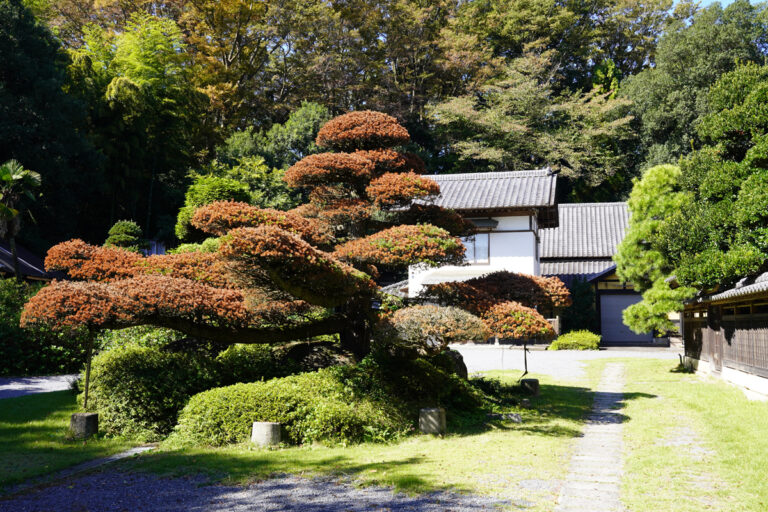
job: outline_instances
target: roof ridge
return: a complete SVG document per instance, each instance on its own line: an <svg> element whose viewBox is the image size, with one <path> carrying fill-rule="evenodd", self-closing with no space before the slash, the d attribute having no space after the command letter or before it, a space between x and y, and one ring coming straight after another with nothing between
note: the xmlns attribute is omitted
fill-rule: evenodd
<svg viewBox="0 0 768 512"><path fill-rule="evenodd" d="M433 179L464 180L495 179L514 177L549 176L554 173L549 169L543 169L524 170L514 171L497 171L472 173L439 174L423 175Z"/></svg>

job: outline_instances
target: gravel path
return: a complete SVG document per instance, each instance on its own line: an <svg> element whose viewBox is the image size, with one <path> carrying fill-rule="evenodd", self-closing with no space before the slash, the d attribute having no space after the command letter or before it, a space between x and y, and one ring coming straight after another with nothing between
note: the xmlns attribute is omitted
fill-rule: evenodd
<svg viewBox="0 0 768 512"><path fill-rule="evenodd" d="M632 349L612 348L607 350L591 351L576 351L572 350L558 351L531 350L528 354L528 366L529 372L549 375L564 379L578 379L585 376L586 361L609 358L629 358L678 359L679 349L649 347ZM451 347L461 353L470 373L494 370L524 370L523 350L519 347L500 345L452 345Z"/></svg>
<svg viewBox="0 0 768 512"><path fill-rule="evenodd" d="M0 378L0 399L16 397L39 393L66 390L70 388L72 382L77 379L78 375L63 375L59 376L23 377L15 378Z"/></svg>
<svg viewBox="0 0 768 512"><path fill-rule="evenodd" d="M313 512L335 512L380 511L396 512L415 511L436 512L440 511L473 512L496 510L502 503L489 497L456 494L444 492L415 496L394 493L389 489L377 487L356 488L346 483L338 483L330 479L307 479L291 476L284 476L243 487L207 485L204 477L186 478L166 478L144 473L129 473L117 471L107 471L88 475L29 493L0 500L0 512L79 512L88 511L111 512L225 512L288 512L292 511Z"/></svg>

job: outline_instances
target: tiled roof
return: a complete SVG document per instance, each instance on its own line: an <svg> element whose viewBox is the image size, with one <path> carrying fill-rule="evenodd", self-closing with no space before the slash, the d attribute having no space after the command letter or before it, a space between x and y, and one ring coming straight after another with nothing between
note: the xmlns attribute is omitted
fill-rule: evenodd
<svg viewBox="0 0 768 512"><path fill-rule="evenodd" d="M599 274L609 269L614 266L614 262L609 259L589 260L591 259L581 259L577 260L540 261L540 269L542 276L582 275L586 280L590 278L594 275Z"/></svg>
<svg viewBox="0 0 768 512"><path fill-rule="evenodd" d="M441 194L433 203L440 206L456 210L486 210L537 207L550 207L555 205L555 195L557 175L549 169L540 170L432 175L427 176L440 184Z"/></svg>
<svg viewBox="0 0 768 512"><path fill-rule="evenodd" d="M623 238L628 223L629 215L626 203L608 203L559 204L559 226L540 230L540 258L611 258L615 254L617 245Z"/></svg>
<svg viewBox="0 0 768 512"><path fill-rule="evenodd" d="M768 291L768 271L752 278L743 278L732 288L716 294L704 298L705 301L716 301L744 296Z"/></svg>
<svg viewBox="0 0 768 512"><path fill-rule="evenodd" d="M404 280L384 286L380 290L384 293L400 297L407 297L408 293L409 280Z"/></svg>

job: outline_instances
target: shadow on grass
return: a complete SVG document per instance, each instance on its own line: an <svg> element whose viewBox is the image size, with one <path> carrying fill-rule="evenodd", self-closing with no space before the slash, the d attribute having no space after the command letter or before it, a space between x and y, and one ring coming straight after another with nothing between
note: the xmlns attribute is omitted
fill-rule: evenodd
<svg viewBox="0 0 768 512"><path fill-rule="evenodd" d="M124 447L125 442L116 440L93 439L86 441L75 441L70 438L68 428L70 414L76 411L75 396L69 391L59 391L0 400L0 494L5 486L21 482L29 478L53 472L94 458L109 455Z"/></svg>

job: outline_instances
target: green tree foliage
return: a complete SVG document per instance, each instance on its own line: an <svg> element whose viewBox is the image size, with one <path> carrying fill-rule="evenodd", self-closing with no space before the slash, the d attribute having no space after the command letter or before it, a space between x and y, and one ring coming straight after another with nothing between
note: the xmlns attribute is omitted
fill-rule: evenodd
<svg viewBox="0 0 768 512"><path fill-rule="evenodd" d="M607 199L618 196L626 186L627 177L623 172L629 163L625 149L633 140L627 101L611 99L594 91L582 94L555 92L551 80L553 65L550 57L529 55L514 61L507 69L502 80L482 88L480 93L453 98L437 105L432 112L435 122L440 126L458 157L457 170L519 170L551 166L570 182L572 198L603 196ZM593 191L599 186L600 192Z"/></svg>
<svg viewBox="0 0 768 512"><path fill-rule="evenodd" d="M561 327L560 332L565 332L579 330L585 330L594 332L599 329L599 325L596 307L596 296L593 284L583 279L577 279L570 283L569 288L571 295L572 301L571 305L563 309L560 316L561 320Z"/></svg>
<svg viewBox="0 0 768 512"><path fill-rule="evenodd" d="M620 277L631 282L643 293L643 301L625 311L625 323L637 331L668 328L667 312L680 309L681 302L697 291L708 291L720 286L728 286L738 279L765 269L768 257L768 113L765 108L765 99L768 95L768 67L749 63L723 75L711 89L707 98L711 113L700 119L697 136L707 145L681 159L681 167L661 166L650 169L635 185L629 204L632 215L627 236L620 246L616 259ZM672 275L680 286L672 290L667 278Z"/></svg>
<svg viewBox="0 0 768 512"><path fill-rule="evenodd" d="M723 10L718 2L689 16L690 4L678 5L678 16L672 19L658 45L654 67L646 69L624 81L621 94L634 102L633 113L638 119L645 156L646 166L675 162L681 156L700 146L697 125L710 109L707 99L709 89L723 73L733 70L739 62L762 62L766 54L768 29L765 4L752 5L746 0L737 0Z"/></svg>
<svg viewBox="0 0 768 512"><path fill-rule="evenodd" d="M266 131L261 130L257 131L252 127L233 133L217 151L219 158L225 161L238 161L245 157L261 156L268 166L280 169L286 169L304 157L318 151L315 141L318 131L323 124L330 119L330 114L327 108L317 103L303 102L301 107L292 112L284 124L275 123Z"/></svg>
<svg viewBox="0 0 768 512"><path fill-rule="evenodd" d="M190 222L195 211L198 207L218 201L227 200L246 202L250 200L249 190L246 184L232 178L209 175L197 175L186 193L185 203L179 212L175 228L176 236L183 241L199 241L205 238L205 234L195 229Z"/></svg>
<svg viewBox="0 0 768 512"><path fill-rule="evenodd" d="M725 75L712 87L708 98L712 112L700 121L698 135L707 145L682 160L682 187L690 199L672 215L662 228L662 252L671 265L679 282L699 288L711 288L719 284L727 284L741 277L758 271L763 267L768 256L768 196L766 184L768 180L768 113L765 108L768 91L768 67L746 64Z"/></svg>
<svg viewBox="0 0 768 512"><path fill-rule="evenodd" d="M189 64L181 32L174 21L136 13L118 34L91 25L85 29L83 46L73 52L68 91L80 97L88 106L88 114L91 120L89 136L104 156L108 183L109 219L121 215L141 219L148 236L163 235L163 216L175 211L181 201L180 193L189 166L197 162L206 146L208 133L204 114L208 99L192 86Z"/></svg>
<svg viewBox="0 0 768 512"><path fill-rule="evenodd" d="M142 237L142 231L139 225L133 221L127 220L120 220L111 227L104 245L106 247L118 247L133 252L139 252L147 246L147 242Z"/></svg>
<svg viewBox="0 0 768 512"><path fill-rule="evenodd" d="M542 0L533 2L525 0L477 0L463 3L459 11L459 27L489 43L494 54L509 59L515 59L532 50L539 52L553 52L553 62L558 63L555 72L561 79L560 88L577 88L589 86L595 66L608 59L614 62L621 75L627 76L640 70L653 61L657 41L666 21L672 2L668 0L637 1L601 0L590 2Z"/></svg>
<svg viewBox="0 0 768 512"><path fill-rule="evenodd" d="M668 279L674 270L660 248L660 234L666 221L690 201L690 195L680 190L681 169L671 165L660 165L646 170L641 179L636 179L628 203L630 214L629 224L625 237L618 247L614 260L617 265L617 274L623 282L630 282L638 292L643 293L643 300L624 311L624 322L637 333L654 330L663 331L673 328L667 313L680 310L683 301L691 296L695 290L688 287L671 288Z"/></svg>

